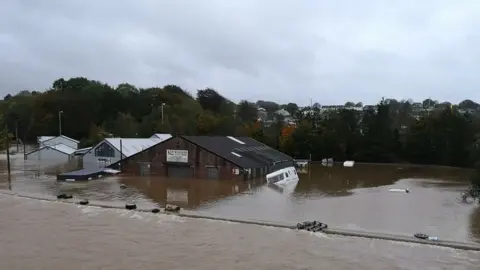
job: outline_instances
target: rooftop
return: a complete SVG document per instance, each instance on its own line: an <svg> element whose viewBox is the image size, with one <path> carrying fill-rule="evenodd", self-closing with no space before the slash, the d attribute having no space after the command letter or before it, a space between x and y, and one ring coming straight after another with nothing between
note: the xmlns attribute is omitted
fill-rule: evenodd
<svg viewBox="0 0 480 270"><path fill-rule="evenodd" d="M27 153L27 155L37 152L43 149L50 148L69 155L73 154L73 153L77 150L69 146L62 144L55 144L57 145L44 146Z"/></svg>
<svg viewBox="0 0 480 270"><path fill-rule="evenodd" d="M185 139L243 168L257 168L271 165L276 162L285 161L292 161L293 158L277 150L263 144L249 137L213 136L179 136Z"/></svg>
<svg viewBox="0 0 480 270"><path fill-rule="evenodd" d="M40 136L37 138L37 142L39 143L42 142L55 138L55 136Z"/></svg>
<svg viewBox="0 0 480 270"><path fill-rule="evenodd" d="M55 144L57 145L47 146L46 147L54 149L61 152L70 155L74 153L77 150L69 146L62 144Z"/></svg>
<svg viewBox="0 0 480 270"><path fill-rule="evenodd" d="M157 133L153 134L150 138L157 138L162 140L163 141L168 139L172 137L172 135L171 134L163 133Z"/></svg>
<svg viewBox="0 0 480 270"><path fill-rule="evenodd" d="M105 140L115 148L120 151L120 149L125 157L129 157L144 150L145 149L153 146L163 141L162 139L154 138L106 138Z"/></svg>
<svg viewBox="0 0 480 270"><path fill-rule="evenodd" d="M38 143L45 142L51 140L55 138L61 137L72 141L78 143L79 143L79 141L69 137L62 135L58 135L60 136L39 136L37 139Z"/></svg>

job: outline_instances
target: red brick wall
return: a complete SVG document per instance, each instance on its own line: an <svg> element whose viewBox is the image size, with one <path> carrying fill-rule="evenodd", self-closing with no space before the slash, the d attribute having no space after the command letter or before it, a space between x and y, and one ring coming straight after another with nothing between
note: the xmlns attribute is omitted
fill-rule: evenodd
<svg viewBox="0 0 480 270"><path fill-rule="evenodd" d="M175 137L175 138L168 140L123 161L121 166L123 174L140 175L140 163L145 162L150 162L150 175L167 176L166 159L166 149L181 150L188 150L188 164L194 167L195 178L206 178L206 166L216 166L219 170L219 179L243 179L243 175L232 175L232 169L239 169L236 165L232 164L224 159L213 154L179 137Z"/></svg>

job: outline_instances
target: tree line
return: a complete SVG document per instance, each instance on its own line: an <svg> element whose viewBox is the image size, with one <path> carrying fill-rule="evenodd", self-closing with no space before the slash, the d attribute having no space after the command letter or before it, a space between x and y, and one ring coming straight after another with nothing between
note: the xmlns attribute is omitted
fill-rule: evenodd
<svg viewBox="0 0 480 270"><path fill-rule="evenodd" d="M327 110L316 104L310 107L300 108L296 103L280 104L269 101L252 102L244 100L236 104L213 89L207 88L190 93L175 85L140 89L130 84L124 83L114 87L101 82L80 77L56 80L47 91L23 91L15 95L7 95L0 104L1 120L13 136L18 132L19 139L33 143L38 136L59 134L59 118L62 124L62 134L80 140L82 146L92 145L107 137L149 137L154 133L165 133L195 135L222 135L249 136L297 158L317 160L328 158L339 160L355 160L361 162L403 162L464 167L471 167L480 157L480 105L468 99L455 106L447 102L440 103L429 99L417 104L410 100L400 101L390 99L382 100L374 106L364 106L360 103L349 102L342 108ZM266 117L263 121L259 121L258 107L263 107ZM289 116L274 113L280 109L287 111Z"/></svg>

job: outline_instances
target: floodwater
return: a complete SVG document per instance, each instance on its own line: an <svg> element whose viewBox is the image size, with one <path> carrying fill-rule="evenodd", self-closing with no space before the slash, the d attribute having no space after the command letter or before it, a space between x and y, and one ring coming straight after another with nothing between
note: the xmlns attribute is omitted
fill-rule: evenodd
<svg viewBox="0 0 480 270"><path fill-rule="evenodd" d="M443 248L396 243L387 241L331 236L248 225L212 221L185 219L146 213L133 213L122 210L102 209L17 198L1 194L0 223L0 269L45 269L55 267L78 269L131 269L136 266L145 269L218 269L222 268L243 269L258 267L265 269L479 269L480 253L459 251ZM36 172L42 170L16 156L12 160L12 177L0 176L0 187L20 192L56 195L61 192L72 193L75 197L109 201L120 205L129 202L152 207L172 203L197 212L218 216L296 223L300 221L317 219L330 226L409 235L420 232L450 240L480 242L480 210L475 204L462 203L459 194L466 189L469 171L456 169L408 168L380 165L361 165L351 168L313 166L309 175L303 175L294 192L285 192L265 186L263 181L241 182L228 181L114 177L82 183L56 183L55 177ZM410 188L410 193L391 193L389 188ZM5 162L0 157L0 168L5 167ZM119 184L126 184L129 188L121 189Z"/></svg>

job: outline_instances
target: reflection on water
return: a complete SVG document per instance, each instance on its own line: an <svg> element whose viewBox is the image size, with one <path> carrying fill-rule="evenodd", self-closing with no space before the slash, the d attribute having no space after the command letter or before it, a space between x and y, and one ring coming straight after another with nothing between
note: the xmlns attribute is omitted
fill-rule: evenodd
<svg viewBox="0 0 480 270"><path fill-rule="evenodd" d="M327 223L331 226L385 232L412 234L419 232L436 235L444 239L480 241L480 228L479 215L474 205L461 203L459 195L462 190L466 189L469 171L457 169L449 169L389 166L383 165L358 165L354 168L311 166L309 174L300 175L300 180L295 189L287 192L279 188L267 186L263 179L251 181L169 179L152 177L112 177L88 182L68 183L56 181L54 176L47 175L35 170L29 170L29 165L20 158L12 161L13 172L10 183L5 175L0 181L0 188L10 188L16 191L47 194L70 193L77 197L87 198L91 200L106 200L120 204L132 202L146 206L162 206L168 203L211 215L295 223L301 221L314 219ZM391 188L408 188L411 192L407 194L387 192ZM121 184L128 185L126 189L119 188Z"/></svg>
<svg viewBox="0 0 480 270"><path fill-rule="evenodd" d="M469 217L470 221L470 225L471 231L470 230L471 236L472 238L477 239L478 239L480 243L480 206L476 206L471 212L470 216Z"/></svg>
<svg viewBox="0 0 480 270"><path fill-rule="evenodd" d="M247 191L251 191L256 187L265 183L259 180L246 182L226 180L221 181L209 180L202 180L174 179L147 177L143 178L125 177L118 177L119 182L137 190L152 200L160 205L164 205L168 203L177 205L183 208L190 209L196 209L201 206L210 202L220 200L243 193Z"/></svg>

